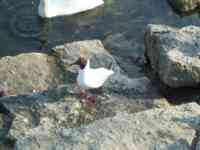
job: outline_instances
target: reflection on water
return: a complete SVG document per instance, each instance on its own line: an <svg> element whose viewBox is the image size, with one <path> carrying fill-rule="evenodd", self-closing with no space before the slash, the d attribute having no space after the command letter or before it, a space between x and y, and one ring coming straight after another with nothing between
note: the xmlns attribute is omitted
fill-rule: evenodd
<svg viewBox="0 0 200 150"><path fill-rule="evenodd" d="M189 24L199 25L200 23L198 15L196 14L182 18L175 14L168 5L166 0L105 0L105 5L103 7L77 15L65 17L61 17L45 20L40 19L37 15L38 0L22 0L18 1L14 0L0 0L0 7L1 11L0 16L0 50L0 56L9 55L14 55L21 52L28 52L37 50L42 52L41 47L49 47L69 41L91 39L97 38L103 40L108 36L117 33L123 33L127 39L132 41L134 45L140 45L136 48L144 51L143 40L143 36L145 27L148 23L165 24L177 26L191 25Z"/></svg>

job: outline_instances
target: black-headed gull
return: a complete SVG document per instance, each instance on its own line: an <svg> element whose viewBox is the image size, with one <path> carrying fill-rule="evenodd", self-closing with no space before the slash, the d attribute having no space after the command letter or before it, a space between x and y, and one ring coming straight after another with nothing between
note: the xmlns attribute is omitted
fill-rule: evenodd
<svg viewBox="0 0 200 150"><path fill-rule="evenodd" d="M84 58L80 58L79 60L72 64L73 65L77 64L78 66L79 64L80 68L78 72L77 81L77 83L81 90L81 94L85 97L87 97L86 91L90 89L96 89L102 87L105 82L114 72L112 69L108 69L103 67L97 68L91 68L90 65L90 61L89 59L85 60ZM90 98L91 100L91 97ZM94 97L93 98L94 100Z"/></svg>

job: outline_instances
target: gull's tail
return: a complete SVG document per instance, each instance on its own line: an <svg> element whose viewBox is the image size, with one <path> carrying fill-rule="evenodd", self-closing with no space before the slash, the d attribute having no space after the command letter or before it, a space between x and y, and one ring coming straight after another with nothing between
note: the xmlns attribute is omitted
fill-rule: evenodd
<svg viewBox="0 0 200 150"><path fill-rule="evenodd" d="M113 61L109 64L108 68L110 72L110 74L114 74L114 69L113 71L114 66Z"/></svg>
<svg viewBox="0 0 200 150"><path fill-rule="evenodd" d="M113 70L114 64L113 66L113 62L111 62L108 67L109 70Z"/></svg>

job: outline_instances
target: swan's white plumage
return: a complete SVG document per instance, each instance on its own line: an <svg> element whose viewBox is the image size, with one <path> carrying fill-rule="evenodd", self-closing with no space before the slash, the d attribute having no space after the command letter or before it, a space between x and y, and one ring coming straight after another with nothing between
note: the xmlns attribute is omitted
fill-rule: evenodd
<svg viewBox="0 0 200 150"><path fill-rule="evenodd" d="M39 16L46 18L47 18L64 15L70 15L85 11L92 9L101 5L104 4L103 0L40 0L40 3L38 9Z"/></svg>
<svg viewBox="0 0 200 150"><path fill-rule="evenodd" d="M101 87L108 78L110 76L114 73L113 71L102 67L100 68L90 68L90 62L91 61L87 60L87 63L84 69L79 70L78 77L77 76L77 81L78 85L82 88L81 89L85 90L89 89L93 89Z"/></svg>

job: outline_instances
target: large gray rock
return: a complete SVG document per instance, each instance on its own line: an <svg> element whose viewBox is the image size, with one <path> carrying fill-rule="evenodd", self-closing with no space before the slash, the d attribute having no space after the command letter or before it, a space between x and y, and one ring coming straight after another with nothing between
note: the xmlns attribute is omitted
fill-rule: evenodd
<svg viewBox="0 0 200 150"><path fill-rule="evenodd" d="M147 78L141 78L132 80L130 79L126 82L128 86L122 85L121 89L119 88L115 90L103 89L103 93L97 95L97 100L96 104L89 103L78 97L78 91L75 85L64 85L42 92L36 92L31 95L25 95L6 97L2 97L0 101L3 105L10 113L14 115L11 128L9 130L9 137L15 141L23 137L23 136L34 132L38 136L44 133L51 137L53 141L57 138L57 129L77 127L85 125L91 123L96 120L114 116L121 112L133 113L157 107L169 107L169 105L165 99L157 95L153 95L148 89L151 88L151 84ZM52 146L49 142L40 138L41 142L47 143L48 148L43 149L48 149ZM25 141L24 145L27 144L31 141ZM22 146L26 149L25 145Z"/></svg>
<svg viewBox="0 0 200 150"><path fill-rule="evenodd" d="M101 119L107 117L115 116L118 112L125 112L132 113L145 110L156 107L170 107L166 100L161 98L155 97L149 93L147 91L149 84L145 83L145 79L138 80L130 81L135 83L135 87L132 86L133 94L128 97L122 94L121 95L117 93L107 94L105 90L103 94L97 94L97 100L96 104L90 103L81 99L78 95L78 91L74 85L63 85L44 92L33 93L33 95L25 95L6 97L1 98L0 101L9 112L15 116L12 122L12 126L10 129L9 135L13 138L17 140L19 136L26 134L29 130L32 130L37 127L44 128L49 128L49 130L53 131L58 128L67 128L74 127L90 123L95 120ZM142 88L140 83L143 83L144 88Z"/></svg>
<svg viewBox="0 0 200 150"><path fill-rule="evenodd" d="M120 72L120 69L115 60L109 52L105 50L103 44L98 40L86 40L84 41L79 41L63 44L65 45L56 46L53 50L55 54L58 58L58 60L60 60L61 65L63 65L66 70L66 71L70 70L69 65L73 63L81 57L83 57L86 59L90 59L91 61L91 66L94 67L107 67L113 64L113 70L116 72Z"/></svg>
<svg viewBox="0 0 200 150"><path fill-rule="evenodd" d="M106 47L116 60L122 69L131 77L139 77L144 75L141 70L142 70L141 64L142 66L145 62L144 52L144 48L139 45L137 41L132 39L131 40L126 38L125 34L119 33L115 33L117 34L112 34L107 36L103 41L104 46Z"/></svg>
<svg viewBox="0 0 200 150"><path fill-rule="evenodd" d="M11 56L4 57L0 59L0 73L1 71L0 78L1 86L4 86L0 88L5 88L6 92L8 89L8 94L15 94L32 93L33 90L44 90L48 89L48 88L59 84L62 83L63 79L63 75L56 62L55 58L46 54L38 53L28 53L26 54L22 54L15 56L11 57Z"/></svg>
<svg viewBox="0 0 200 150"><path fill-rule="evenodd" d="M198 128L200 121L199 114L200 116L200 106L194 103L173 107L166 109L155 109L134 114L120 113L114 117L101 120L95 122L91 124L77 128L72 128L68 129L64 128L57 128L53 131L49 129L52 124L50 124L44 128L40 127L36 127L26 131L23 135L19 136L16 142L15 147L16 150L25 150L40 149L49 150L53 149L58 150L85 150L92 149L97 150L114 149L119 150L123 149L124 150L170 150L190 150L193 145L193 141L195 138L196 129ZM45 120L41 120L41 122L45 122Z"/></svg>
<svg viewBox="0 0 200 150"><path fill-rule="evenodd" d="M0 144L1 144L3 140L4 142L4 140L7 135L12 122L13 116L10 114L3 114L1 111L0 116Z"/></svg>
<svg viewBox="0 0 200 150"><path fill-rule="evenodd" d="M200 83L200 44L200 28L195 26L190 26L179 29L163 25L151 25L153 24L147 26L145 38L146 54L154 71L158 74L161 80L167 85L171 87L196 86Z"/></svg>
<svg viewBox="0 0 200 150"><path fill-rule="evenodd" d="M187 13L193 11L199 7L200 5L200 0L168 0L171 5L177 10L180 12L185 13Z"/></svg>

